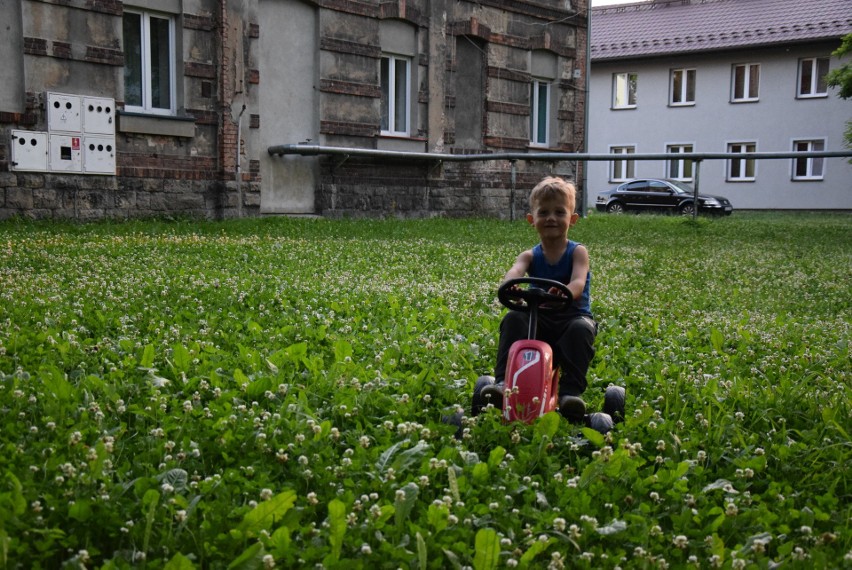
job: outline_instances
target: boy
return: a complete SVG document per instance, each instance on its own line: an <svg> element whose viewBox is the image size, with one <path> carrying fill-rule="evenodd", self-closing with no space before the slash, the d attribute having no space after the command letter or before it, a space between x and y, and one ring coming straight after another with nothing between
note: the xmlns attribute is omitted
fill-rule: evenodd
<svg viewBox="0 0 852 570"><path fill-rule="evenodd" d="M582 245L567 238L568 230L580 218L575 211L576 191L574 184L557 177L547 177L532 189L529 199L530 210L526 220L537 230L541 243L521 253L504 277L504 281L526 276L545 278L565 283L575 300L566 312L539 314L537 339L547 342L553 350L554 361L561 371L559 386L559 409L561 414L573 423L584 423L586 407L580 396L587 387L586 375L589 364L595 353L594 345L597 329L590 307L590 291L591 277L588 250ZM494 379L483 377L478 381L474 393L472 414L477 416L488 403L502 409L504 379L509 349L515 341L527 338L529 313L511 310L502 318ZM550 292L560 294L554 287Z"/></svg>

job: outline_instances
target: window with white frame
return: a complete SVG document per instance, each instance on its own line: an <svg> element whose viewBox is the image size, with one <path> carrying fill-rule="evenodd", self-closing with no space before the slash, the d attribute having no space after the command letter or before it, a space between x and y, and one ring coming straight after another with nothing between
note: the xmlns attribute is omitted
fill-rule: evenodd
<svg viewBox="0 0 852 570"><path fill-rule="evenodd" d="M155 114L172 115L176 113L175 48L175 22L173 17L167 14L144 11L135 11L125 8L123 15L123 46L125 58L124 77L125 99L125 110Z"/></svg>
<svg viewBox="0 0 852 570"><path fill-rule="evenodd" d="M695 99L696 69L674 69L671 71L670 88L670 105L675 106L695 105Z"/></svg>
<svg viewBox="0 0 852 570"><path fill-rule="evenodd" d="M611 162L610 179L611 182L617 182L626 181L635 178L635 160L614 160ZM635 154L635 146L612 146L610 149L610 154L615 154L626 155Z"/></svg>
<svg viewBox="0 0 852 570"><path fill-rule="evenodd" d="M732 89L731 98L732 102L744 102L757 101L759 96L759 88L760 68L760 64L737 64L733 66L732 75Z"/></svg>
<svg viewBox="0 0 852 570"><path fill-rule="evenodd" d="M681 181L691 181L693 178L693 161L686 159L674 159L668 161L667 170L667 175L669 178ZM693 145L689 144L676 144L674 145L667 145L666 152L670 154L693 153Z"/></svg>
<svg viewBox="0 0 852 570"><path fill-rule="evenodd" d="M550 101L550 83L546 80L542 80L534 79L531 84L531 91L530 100L531 104L530 115L530 139L532 145L541 146L547 146L549 142L548 139L548 133Z"/></svg>
<svg viewBox="0 0 852 570"><path fill-rule="evenodd" d="M752 158L743 158L741 159L728 159L727 180L733 182L755 181L755 160ZM728 153L752 153L756 152L756 143L750 142L744 142L740 143L728 143Z"/></svg>
<svg viewBox="0 0 852 570"><path fill-rule="evenodd" d="M612 106L616 109L624 109L635 108L637 105L637 95L638 73L625 72L623 73L617 73L613 75L613 89Z"/></svg>
<svg viewBox="0 0 852 570"><path fill-rule="evenodd" d="M391 55L384 55L381 59L381 134L404 136L408 136L410 131L409 127L410 117L410 76L411 62L410 58Z"/></svg>
<svg viewBox="0 0 852 570"><path fill-rule="evenodd" d="M828 88L826 76L829 72L829 57L813 57L799 60L799 85L797 94L799 98L822 97L826 97L828 93Z"/></svg>
<svg viewBox="0 0 852 570"><path fill-rule="evenodd" d="M792 176L793 180L823 180L824 171L824 159L820 157L798 157L793 159L793 171ZM793 151L798 152L816 152L825 150L825 140L815 139L817 140L797 140L793 142Z"/></svg>

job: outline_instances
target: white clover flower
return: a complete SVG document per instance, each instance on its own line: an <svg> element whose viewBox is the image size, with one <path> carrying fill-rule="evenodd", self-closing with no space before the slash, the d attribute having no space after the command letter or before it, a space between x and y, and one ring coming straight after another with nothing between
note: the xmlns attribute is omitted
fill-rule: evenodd
<svg viewBox="0 0 852 570"><path fill-rule="evenodd" d="M370 441L368 436L364 435L365 436L361 436L359 440L359 444L364 448L368 448L370 445Z"/></svg>
<svg viewBox="0 0 852 570"><path fill-rule="evenodd" d="M553 522L553 526L554 530L561 532L565 531L566 525L566 521L564 518L558 517L559 518L555 518Z"/></svg>
<svg viewBox="0 0 852 570"><path fill-rule="evenodd" d="M183 522L187 519L187 514L186 510L177 510L175 514L175 520L179 523Z"/></svg>
<svg viewBox="0 0 852 570"><path fill-rule="evenodd" d="M728 516L736 516L738 513L738 509L735 503L731 502L727 502L725 510L725 514Z"/></svg>
<svg viewBox="0 0 852 570"><path fill-rule="evenodd" d="M673 545L677 548L682 549L686 549L688 545L688 538L684 535L677 535L672 539Z"/></svg>
<svg viewBox="0 0 852 570"><path fill-rule="evenodd" d="M273 494L272 490L268 488L263 488L260 493L260 496L261 500L266 501L272 498Z"/></svg>
<svg viewBox="0 0 852 570"><path fill-rule="evenodd" d="M267 554L262 557L263 567L267 570L274 569L276 565L275 561L274 556L270 554Z"/></svg>
<svg viewBox="0 0 852 570"><path fill-rule="evenodd" d="M372 550L370 546L365 543L361 546L360 550L363 555L368 555L372 554Z"/></svg>

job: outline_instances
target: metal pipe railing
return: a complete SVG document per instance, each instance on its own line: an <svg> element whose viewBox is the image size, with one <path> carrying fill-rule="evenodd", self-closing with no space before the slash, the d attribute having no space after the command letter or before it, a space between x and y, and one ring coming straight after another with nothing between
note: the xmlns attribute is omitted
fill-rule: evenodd
<svg viewBox="0 0 852 570"><path fill-rule="evenodd" d="M694 190L694 206L693 218L697 217L700 165L703 160L723 160L727 159L746 160L852 157L852 149L841 151L810 151L727 153L657 153L613 154L540 152L527 153L521 152L502 152L486 154L456 154L398 151L299 144L277 145L268 147L268 154L273 155L332 156L375 158L434 161L435 162L468 162L509 161L511 168L511 180L510 219L515 220L514 201L517 161L542 161L549 162L572 161L579 162L583 161L682 160L690 160L695 163Z"/></svg>
<svg viewBox="0 0 852 570"><path fill-rule="evenodd" d="M399 151L299 144L286 144L267 147L269 155L334 156L385 158L454 162L517 161L607 161L630 160L704 160L727 159L764 159L852 157L852 150L838 151L810 151L731 153L653 153L617 154L568 153L554 152L503 152L479 154L459 154Z"/></svg>

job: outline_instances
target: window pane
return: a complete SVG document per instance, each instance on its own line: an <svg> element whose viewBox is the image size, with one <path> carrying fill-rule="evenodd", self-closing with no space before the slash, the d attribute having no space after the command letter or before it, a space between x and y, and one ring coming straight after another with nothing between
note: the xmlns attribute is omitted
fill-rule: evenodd
<svg viewBox="0 0 852 570"><path fill-rule="evenodd" d="M629 74L629 92L628 101L630 106L636 105L637 95L637 80L638 76L635 74Z"/></svg>
<svg viewBox="0 0 852 570"><path fill-rule="evenodd" d="M151 108L171 109L171 74L170 51L170 21L165 19L150 17L150 39L151 83Z"/></svg>
<svg viewBox="0 0 852 570"><path fill-rule="evenodd" d="M125 57L124 78L125 96L125 104L133 106L142 106L142 90L141 15L125 12L123 16L123 46Z"/></svg>
<svg viewBox="0 0 852 570"><path fill-rule="evenodd" d="M740 99L744 98L745 88L745 66L735 66L734 93L734 99Z"/></svg>
<svg viewBox="0 0 852 570"><path fill-rule="evenodd" d="M626 74L617 74L615 77L615 83L614 87L615 95L615 107L622 107L626 106Z"/></svg>
<svg viewBox="0 0 852 570"><path fill-rule="evenodd" d="M407 120L408 98L407 88L408 82L408 61L401 59L395 59L395 82L394 105L395 110L394 117L394 125L393 130L397 132L408 132Z"/></svg>
<svg viewBox="0 0 852 570"><path fill-rule="evenodd" d="M750 65L749 68L749 98L757 98L759 91L759 65Z"/></svg>
<svg viewBox="0 0 852 570"><path fill-rule="evenodd" d="M695 102L695 90L696 74L696 70L687 70L686 93L686 102Z"/></svg>
<svg viewBox="0 0 852 570"><path fill-rule="evenodd" d="M389 130L389 96L390 74L390 62L389 58L382 58L381 61L380 79L381 87L381 98L380 102L381 112L381 130L385 131Z"/></svg>
<svg viewBox="0 0 852 570"><path fill-rule="evenodd" d="M548 105L548 84L537 82L538 87L537 106L536 112L537 118L537 125L535 142L542 144L547 143L547 127Z"/></svg>
<svg viewBox="0 0 852 570"><path fill-rule="evenodd" d="M829 58L819 58L817 61L817 85L816 92L822 94L827 93L828 88L826 78L829 71Z"/></svg>
<svg viewBox="0 0 852 570"><path fill-rule="evenodd" d="M676 70L673 72L672 83L672 103L679 103L683 102L682 96L683 86L683 70Z"/></svg>
<svg viewBox="0 0 852 570"><path fill-rule="evenodd" d="M812 94L812 80L813 60L802 60L801 65L800 89L799 91L801 95Z"/></svg>

